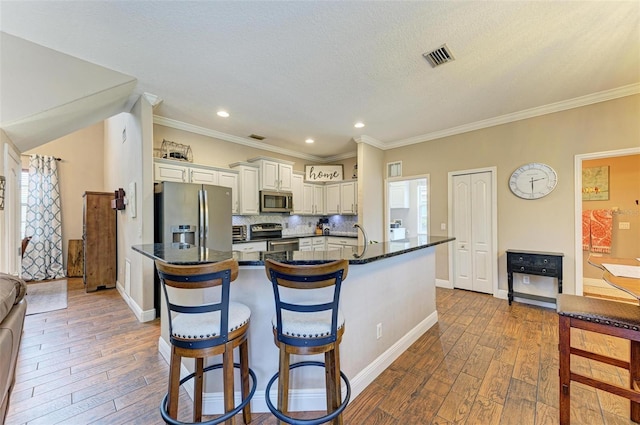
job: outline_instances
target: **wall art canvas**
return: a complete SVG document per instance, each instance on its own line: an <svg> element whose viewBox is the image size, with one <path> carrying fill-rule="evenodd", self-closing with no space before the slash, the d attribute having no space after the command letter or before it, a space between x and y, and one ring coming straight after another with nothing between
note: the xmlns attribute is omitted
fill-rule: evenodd
<svg viewBox="0 0 640 425"><path fill-rule="evenodd" d="M582 201L609 200L609 166L601 166L595 167L583 168L582 175Z"/></svg>

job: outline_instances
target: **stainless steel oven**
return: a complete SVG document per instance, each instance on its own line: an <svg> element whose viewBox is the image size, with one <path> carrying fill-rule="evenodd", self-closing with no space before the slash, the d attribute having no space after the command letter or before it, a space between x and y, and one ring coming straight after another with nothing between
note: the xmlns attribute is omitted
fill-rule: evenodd
<svg viewBox="0 0 640 425"><path fill-rule="evenodd" d="M261 223L259 224L254 224L250 226L250 240L267 240L267 251L275 252L288 251L298 251L298 238L282 238L282 225L278 223Z"/></svg>
<svg viewBox="0 0 640 425"><path fill-rule="evenodd" d="M260 211L268 213L271 212L276 212L291 213L293 209L293 196L291 192L286 192L264 191L260 191Z"/></svg>

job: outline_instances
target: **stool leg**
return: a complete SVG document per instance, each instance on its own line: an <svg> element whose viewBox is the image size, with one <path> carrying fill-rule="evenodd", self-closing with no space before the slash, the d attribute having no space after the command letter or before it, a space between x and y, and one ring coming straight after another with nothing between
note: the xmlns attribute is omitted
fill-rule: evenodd
<svg viewBox="0 0 640 425"><path fill-rule="evenodd" d="M288 412L289 373L290 359L285 347L281 345L279 352L280 356L279 365L278 392L278 410L287 416ZM278 421L279 425L284 422Z"/></svg>
<svg viewBox="0 0 640 425"><path fill-rule="evenodd" d="M325 371L327 406L327 414L337 410L341 403L341 392L340 369L339 349L337 343L333 349L325 353ZM342 425L342 416L340 415L332 421L332 424L337 425Z"/></svg>
<svg viewBox="0 0 640 425"><path fill-rule="evenodd" d="M559 315L559 407L560 425L570 425L570 384L571 377L570 354L570 332L571 328L570 323L571 318Z"/></svg>
<svg viewBox="0 0 640 425"><path fill-rule="evenodd" d="M177 354L175 346L172 346L171 350L170 371L169 376L168 393L167 410L170 417L177 419L179 392L180 368L181 356Z"/></svg>
<svg viewBox="0 0 640 425"><path fill-rule="evenodd" d="M193 416L193 422L201 422L202 416L202 408L203 386L203 378L204 358L196 358L195 361L194 393Z"/></svg>
<svg viewBox="0 0 640 425"><path fill-rule="evenodd" d="M640 383L640 342L631 340L630 343L630 388L635 389L634 383ZM640 422L640 403L630 401L630 419L636 423Z"/></svg>
<svg viewBox="0 0 640 425"><path fill-rule="evenodd" d="M241 368L242 392L242 399L245 400L249 395L250 390L248 358L248 342L246 337L239 347L240 364ZM252 420L251 415L251 403L249 402L243 410L243 417L245 424L249 424Z"/></svg>
<svg viewBox="0 0 640 425"><path fill-rule="evenodd" d="M234 398L234 373L233 350L233 346L232 342L227 342L225 348L223 355L223 376L224 398L224 404L225 412L228 412L234 409L235 405ZM235 416L225 422L229 425L235 425Z"/></svg>

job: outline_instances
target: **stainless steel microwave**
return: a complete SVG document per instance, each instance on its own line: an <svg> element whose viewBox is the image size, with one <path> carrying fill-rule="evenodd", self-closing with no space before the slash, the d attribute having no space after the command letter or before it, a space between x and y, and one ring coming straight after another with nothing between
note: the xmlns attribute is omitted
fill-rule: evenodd
<svg viewBox="0 0 640 425"><path fill-rule="evenodd" d="M271 213L275 212L290 213L293 209L293 196L291 192L264 191L260 191L260 212Z"/></svg>

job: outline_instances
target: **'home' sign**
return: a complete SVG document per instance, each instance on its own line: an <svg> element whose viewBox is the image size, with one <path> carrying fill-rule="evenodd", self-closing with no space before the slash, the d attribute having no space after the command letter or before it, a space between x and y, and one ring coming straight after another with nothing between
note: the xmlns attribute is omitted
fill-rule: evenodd
<svg viewBox="0 0 640 425"><path fill-rule="evenodd" d="M305 180L311 182L320 182L339 181L343 180L343 165L305 165Z"/></svg>

